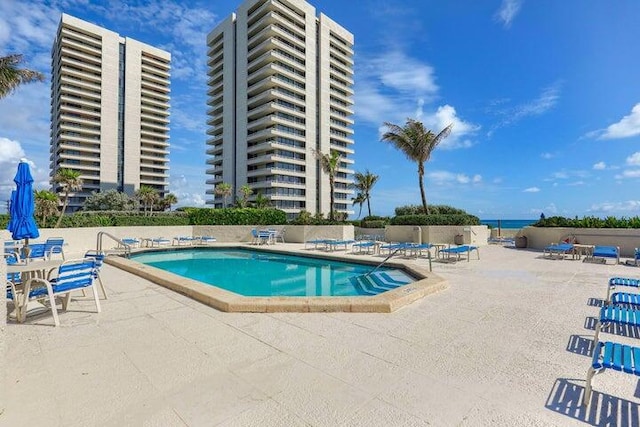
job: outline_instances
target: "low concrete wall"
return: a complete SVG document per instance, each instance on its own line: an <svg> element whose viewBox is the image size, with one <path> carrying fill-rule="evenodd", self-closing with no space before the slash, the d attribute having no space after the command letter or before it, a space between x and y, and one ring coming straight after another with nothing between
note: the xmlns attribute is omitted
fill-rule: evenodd
<svg viewBox="0 0 640 427"><path fill-rule="evenodd" d="M368 234L381 234L385 236L385 240L391 242L422 242L454 244L455 235L463 235L463 244L486 245L489 235L489 231L488 227L484 225L478 226L401 226L389 225L384 230L380 229L366 229L358 228L355 235Z"/></svg>
<svg viewBox="0 0 640 427"><path fill-rule="evenodd" d="M553 243L557 243L568 236L575 236L578 243L594 245L615 246L620 247L621 256L628 257L634 257L634 248L640 247L640 229L603 229L581 228L549 227L545 228L541 227L533 227L529 226L522 229L518 234L527 237L527 247L541 250L545 247Z"/></svg>
<svg viewBox="0 0 640 427"><path fill-rule="evenodd" d="M40 229L40 238L31 240L41 242L50 237L63 237L67 246L64 251L72 256L80 256L90 249L96 249L98 233L102 231L119 238L131 237L136 238L151 238L162 237L170 239L179 236L213 236L220 242L226 243L233 242L251 242L251 230L255 228L261 229L272 228L280 231L284 231L285 241L289 243L303 243L307 240L319 238L354 239L354 229L353 225L335 226L277 225L279 226L147 226L113 227L71 228ZM103 240L103 249L110 249L116 247L116 242L105 236ZM11 240L11 234L3 229L0 233L0 240Z"/></svg>
<svg viewBox="0 0 640 427"><path fill-rule="evenodd" d="M338 225L317 226L296 225L292 226L285 226L285 241L288 243L303 243L308 240L323 238L333 239L350 240L354 239L355 234L353 225L337 226Z"/></svg>

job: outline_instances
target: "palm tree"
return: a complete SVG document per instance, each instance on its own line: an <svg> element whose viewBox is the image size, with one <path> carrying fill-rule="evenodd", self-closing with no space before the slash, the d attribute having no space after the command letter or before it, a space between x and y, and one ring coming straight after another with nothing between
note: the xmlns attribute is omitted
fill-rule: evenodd
<svg viewBox="0 0 640 427"><path fill-rule="evenodd" d="M359 213L357 218L359 219L360 218L364 202L366 201L365 197L362 193L358 193L352 200L353 204L359 204Z"/></svg>
<svg viewBox="0 0 640 427"><path fill-rule="evenodd" d="M428 208L425 195L423 178L425 171L424 165L430 158L432 152L442 140L448 136L452 130L453 124L451 124L446 127L436 135L430 130L426 129L422 123L416 120L408 119L404 127L391 123L386 122L383 124L387 127L387 131L383 135L381 140L392 144L406 155L408 159L418 163L418 169L419 183L424 213L429 214Z"/></svg>
<svg viewBox="0 0 640 427"><path fill-rule="evenodd" d="M239 191L240 197L237 203L239 207L243 208L247 207L249 197L253 194L253 190L252 189L248 184L245 184L240 187Z"/></svg>
<svg viewBox="0 0 640 427"><path fill-rule="evenodd" d="M136 196L140 201L143 205L143 211L146 217L148 212L150 216L154 205L159 198L157 191L153 188L148 186L142 185L136 192Z"/></svg>
<svg viewBox="0 0 640 427"><path fill-rule="evenodd" d="M60 227L62 220L68 204L70 193L80 190L82 188L83 182L79 172L69 169L59 169L53 179L54 182L60 185L63 195L63 203L59 218L56 223L55 228Z"/></svg>
<svg viewBox="0 0 640 427"><path fill-rule="evenodd" d="M318 150L312 149L316 158L318 159L323 172L327 173L329 177L330 193L330 202L329 221L335 221L334 209L335 189L335 178L337 171L341 164L342 156L338 151L331 150L329 154L324 154Z"/></svg>
<svg viewBox="0 0 640 427"><path fill-rule="evenodd" d="M40 227L46 227L47 222L47 218L52 216L58 213L59 199L58 195L48 190L34 190L35 206L35 216L40 219Z"/></svg>
<svg viewBox="0 0 640 427"><path fill-rule="evenodd" d="M171 210L171 206L177 203L178 201L177 197L172 193L169 193L164 196L164 203L168 206L169 210L170 212Z"/></svg>
<svg viewBox="0 0 640 427"><path fill-rule="evenodd" d="M227 206L227 197L229 197L232 193L232 188L231 184L223 182L215 186L214 193L215 195L223 197L223 208Z"/></svg>
<svg viewBox="0 0 640 427"><path fill-rule="evenodd" d="M8 56L0 57L0 99L4 98L15 90L19 85L37 81L45 81L45 76L41 73L33 70L17 68L23 60L23 56L19 54L14 54Z"/></svg>
<svg viewBox="0 0 640 427"><path fill-rule="evenodd" d="M362 196L363 201L359 202L360 204L360 209L362 209L362 204L366 201L368 209L368 216L371 216L370 197L370 193L372 189L377 182L379 178L379 176L372 173L367 169L364 173L356 172L354 176L355 180L354 186L359 192L358 196ZM356 203L355 199L353 203Z"/></svg>
<svg viewBox="0 0 640 427"><path fill-rule="evenodd" d="M268 207L271 203L271 200L260 192L256 195L254 202L255 207L258 209L264 209Z"/></svg>

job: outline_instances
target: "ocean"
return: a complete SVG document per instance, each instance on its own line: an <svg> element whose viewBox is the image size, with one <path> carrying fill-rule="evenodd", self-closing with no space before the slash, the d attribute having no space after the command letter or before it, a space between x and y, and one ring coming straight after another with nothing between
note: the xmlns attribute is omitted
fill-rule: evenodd
<svg viewBox="0 0 640 427"><path fill-rule="evenodd" d="M506 219L498 220L494 220L480 220L481 224L488 225L494 228L498 228L498 221L500 221L500 227L503 229L520 229L524 227L528 226L538 221L539 220L504 220Z"/></svg>

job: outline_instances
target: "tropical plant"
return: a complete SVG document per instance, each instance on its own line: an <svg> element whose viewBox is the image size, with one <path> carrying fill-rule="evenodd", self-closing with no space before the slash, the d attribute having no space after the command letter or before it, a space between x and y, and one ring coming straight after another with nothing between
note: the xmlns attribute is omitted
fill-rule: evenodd
<svg viewBox="0 0 640 427"><path fill-rule="evenodd" d="M171 211L171 206L177 203L178 203L178 201L177 196L172 193L169 193L164 196L163 201L165 206Z"/></svg>
<svg viewBox="0 0 640 427"><path fill-rule="evenodd" d="M383 123L387 127L387 131L382 135L382 141L390 143L404 153L408 159L418 163L418 169L419 185L424 213L429 214L429 210L426 199L424 188L424 182L425 164L430 158L433 151L440 143L445 138L450 134L453 124L449 125L443 129L436 135L432 131L425 128L424 124L416 120L411 119L407 119L405 126L401 126L387 122Z"/></svg>
<svg viewBox="0 0 640 427"><path fill-rule="evenodd" d="M271 200L260 192L256 195L254 202L255 207L259 209L263 209L269 207L271 204Z"/></svg>
<svg viewBox="0 0 640 427"><path fill-rule="evenodd" d="M157 191L153 188L148 186L142 185L136 192L136 196L140 202L143 206L143 211L146 216L151 216L153 208L155 204L160 198Z"/></svg>
<svg viewBox="0 0 640 427"><path fill-rule="evenodd" d="M39 81L44 81L46 77L42 73L35 71L18 67L23 60L23 56L20 54L13 54L4 57L0 57L0 99L4 98L14 91L19 85Z"/></svg>
<svg viewBox="0 0 640 427"><path fill-rule="evenodd" d="M231 184L222 182L224 183L217 184L214 190L214 194L217 196L223 197L223 208L227 207L227 199L232 193L232 188Z"/></svg>
<svg viewBox="0 0 640 427"><path fill-rule="evenodd" d="M334 222L335 218L334 210L335 190L335 178L342 159L342 154L335 150L331 150L329 154L325 154L318 150L312 149L315 156L319 161L322 171L329 175L330 197L330 201L329 220Z"/></svg>
<svg viewBox="0 0 640 427"><path fill-rule="evenodd" d="M83 211L129 211L137 209L137 202L128 195L122 192L112 189L102 192L93 192L85 201L83 207Z"/></svg>
<svg viewBox="0 0 640 427"><path fill-rule="evenodd" d="M238 207L243 208L247 207L249 197L253 194L253 190L252 189L248 184L243 184L239 189L239 196L241 196L237 199L237 203Z"/></svg>
<svg viewBox="0 0 640 427"><path fill-rule="evenodd" d="M359 192L363 199L360 203L360 210L362 209L362 205L366 200L368 211L368 216L371 216L370 195L372 189L377 182L379 178L379 176L372 173L367 169L364 173L356 172L354 176L355 180L354 186Z"/></svg>
<svg viewBox="0 0 640 427"><path fill-rule="evenodd" d="M60 200L57 194L47 190L34 190L35 208L35 215L40 221L40 225L45 228L48 218L57 214Z"/></svg>
<svg viewBox="0 0 640 427"><path fill-rule="evenodd" d="M63 195L63 202L59 217L54 228L59 228L67 207L70 193L80 190L83 184L82 178L80 176L80 172L69 169L59 169L53 179L54 183L59 184Z"/></svg>
<svg viewBox="0 0 640 427"><path fill-rule="evenodd" d="M353 205L358 204L359 206L359 212L357 218L360 218L362 211L363 205L366 201L365 197L362 193L358 193L355 197L352 198Z"/></svg>

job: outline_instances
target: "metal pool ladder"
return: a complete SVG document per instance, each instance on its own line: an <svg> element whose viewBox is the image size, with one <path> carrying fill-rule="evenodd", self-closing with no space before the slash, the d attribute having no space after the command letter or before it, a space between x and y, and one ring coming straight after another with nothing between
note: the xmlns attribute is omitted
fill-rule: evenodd
<svg viewBox="0 0 640 427"><path fill-rule="evenodd" d="M131 252L131 247L129 244L125 243L120 239L116 237L109 233L103 231L99 231L97 235L97 239L96 250L99 252L103 252L102 246L103 242L103 236L106 236L113 240L120 246L124 247L124 256L129 259Z"/></svg>

